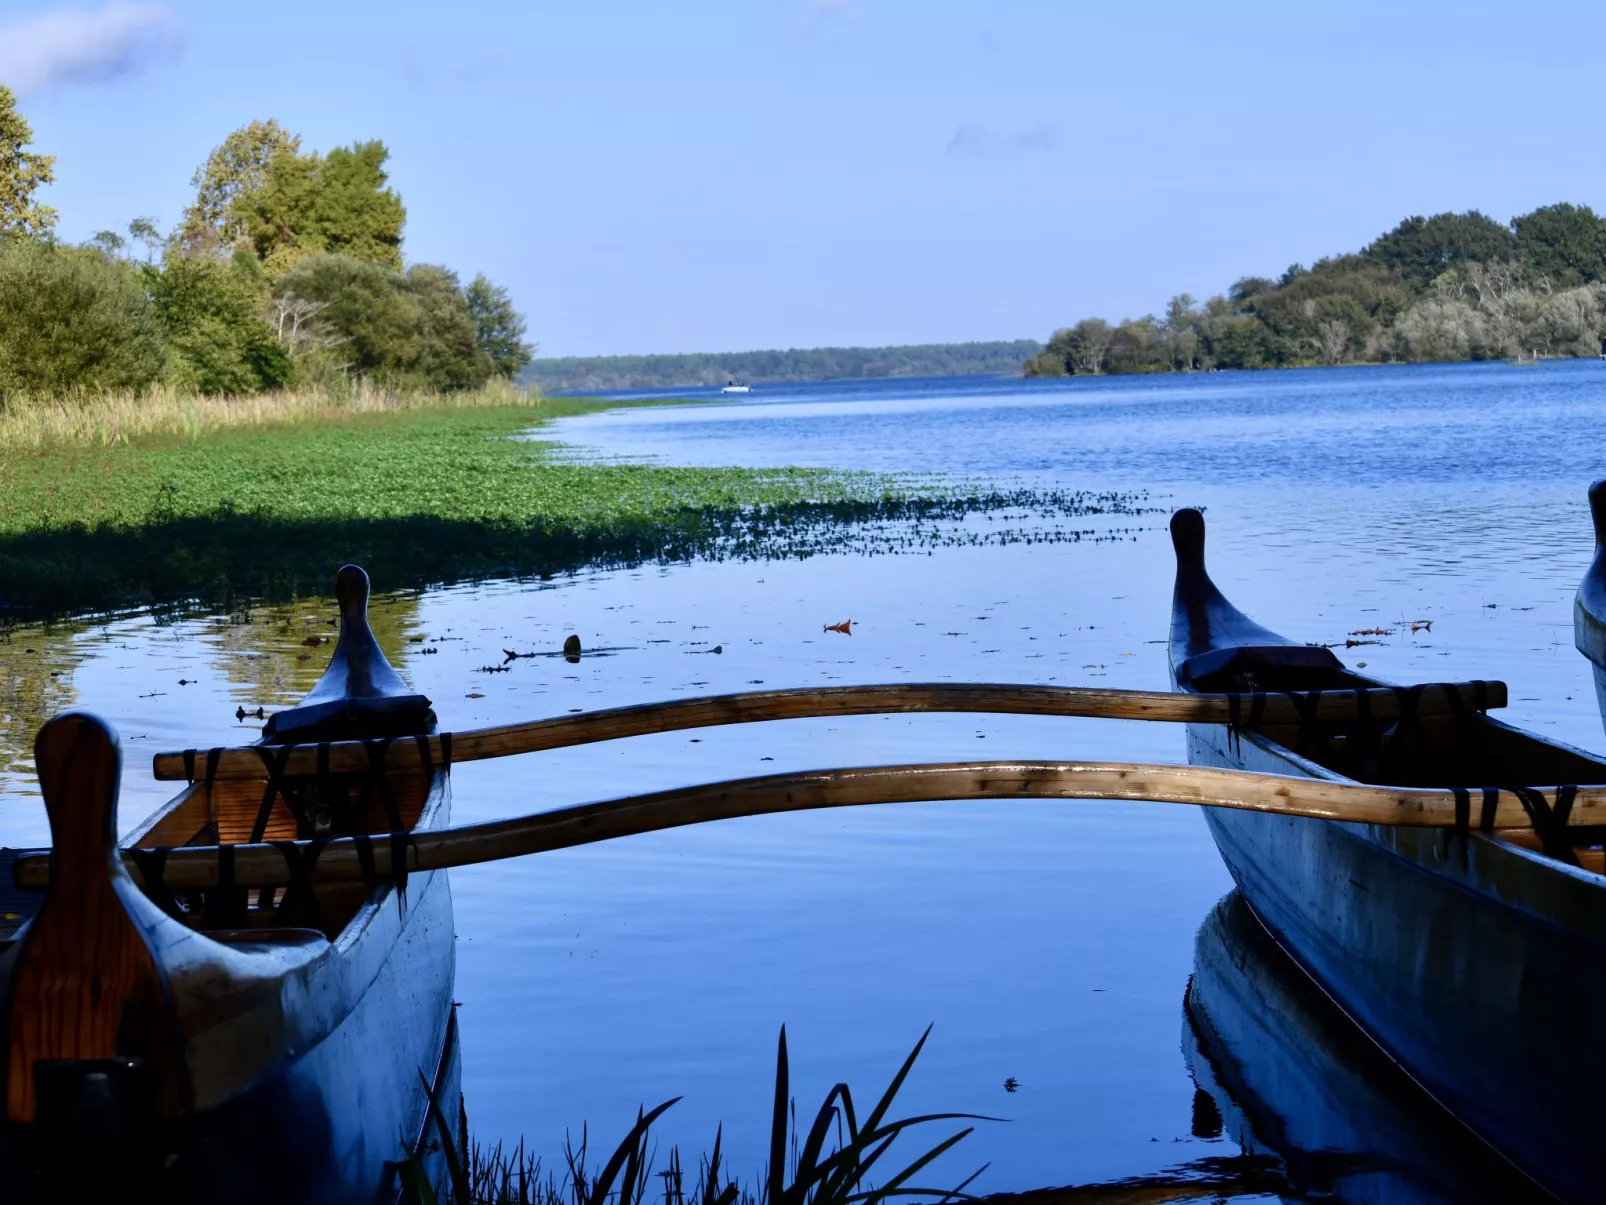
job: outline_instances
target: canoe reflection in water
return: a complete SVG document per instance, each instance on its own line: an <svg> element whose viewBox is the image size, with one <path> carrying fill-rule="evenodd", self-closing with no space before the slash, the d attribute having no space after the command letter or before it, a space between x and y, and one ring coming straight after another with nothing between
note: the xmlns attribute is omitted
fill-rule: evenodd
<svg viewBox="0 0 1606 1205"><path fill-rule="evenodd" d="M1443 1111L1349 1021L1269 936L1236 890L1219 902L1202 925L1196 942L1194 972L1185 995L1182 1046L1196 1085L1195 1131L1205 1138L1214 1124L1249 1155L1273 1155L1289 1183L1282 1194L1347 1202L1467 1205L1551 1200Z"/></svg>

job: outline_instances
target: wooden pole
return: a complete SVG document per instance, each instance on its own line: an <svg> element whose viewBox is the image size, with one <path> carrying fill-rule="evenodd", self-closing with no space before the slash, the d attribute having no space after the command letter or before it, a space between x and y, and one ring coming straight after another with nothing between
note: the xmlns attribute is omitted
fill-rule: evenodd
<svg viewBox="0 0 1606 1205"><path fill-rule="evenodd" d="M1361 715L1388 722L1408 713L1426 717L1503 707L1508 699L1504 682L1467 683L1250 695L1203 695L1128 690L1000 684L909 684L813 688L752 692L633 706L435 736L397 739L387 750L388 769L420 767L425 748L432 765L493 758L649 734L730 724L851 715L926 712L986 712L1192 723L1260 725L1351 720ZM161 780L255 778L265 776L259 746L160 753L153 758L153 775ZM321 747L330 773L369 769L369 753L360 741L297 745L290 753L283 773L304 776L318 771Z"/></svg>
<svg viewBox="0 0 1606 1205"><path fill-rule="evenodd" d="M1057 762L976 762L825 770L742 779L593 803L511 819L392 838L386 834L306 842L234 846L234 882L243 885L278 885L292 880L284 847L295 845L298 863L319 846L310 878L316 881L357 880L386 877L394 876L393 851L402 850L408 872L443 869L555 850L631 835L723 819L835 807L923 801L1002 799L1082 799L1147 801L1230 808L1341 821L1414 827L1479 826L1485 814L1484 792L1381 787L1223 769L1156 764ZM202 888L217 883L216 847L183 847L168 852L162 877L170 889ZM1491 829L1530 829L1535 823L1518 796L1504 790L1492 793ZM1570 824L1606 823L1606 786L1577 788L1571 805ZM18 887L38 886L48 879L48 855L18 859L15 870ZM1554 808L1557 792L1533 792Z"/></svg>

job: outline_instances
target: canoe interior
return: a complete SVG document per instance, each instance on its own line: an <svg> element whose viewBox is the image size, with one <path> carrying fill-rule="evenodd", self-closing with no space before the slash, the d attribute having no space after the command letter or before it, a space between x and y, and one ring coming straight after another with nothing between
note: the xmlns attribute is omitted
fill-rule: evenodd
<svg viewBox="0 0 1606 1205"><path fill-rule="evenodd" d="M380 835L416 829L444 785L445 775L412 769L377 775L361 774L286 779L272 802L259 836L257 828L269 779L235 779L193 783L124 842L131 849L238 844L366 834ZM311 896L282 887L231 893L220 889L184 893L175 900L179 919L196 931L212 933L266 929L319 930L332 942L354 918L375 889L365 883L314 883Z"/></svg>

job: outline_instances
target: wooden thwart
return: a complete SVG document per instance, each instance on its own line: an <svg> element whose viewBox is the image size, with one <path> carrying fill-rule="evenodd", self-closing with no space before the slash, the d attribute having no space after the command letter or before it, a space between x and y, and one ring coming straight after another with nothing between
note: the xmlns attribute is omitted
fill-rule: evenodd
<svg viewBox="0 0 1606 1205"><path fill-rule="evenodd" d="M1133 763L1033 762L970 762L827 770L744 779L630 797L493 822L429 832L294 843L299 865L318 847L310 878L315 881L386 879L398 873L392 854L400 852L408 872L469 865L716 820L822 808L908 802L1001 799L1078 799L1159 802L1231 808L1333 820L1415 827L1487 826L1493 830L1530 830L1535 822L1520 798L1510 791L1462 791L1381 787L1213 768ZM274 886L292 881L285 844L233 846L235 883ZM170 851L162 876L169 889L200 888L217 883L217 849L193 846ZM1569 788L1571 825L1606 824L1606 785ZM48 854L18 860L17 885L36 888L48 879ZM1554 809L1559 792L1532 790L1528 797Z"/></svg>
<svg viewBox="0 0 1606 1205"><path fill-rule="evenodd" d="M487 759L642 735L721 725L816 717L919 712L983 712L1213 724L1275 724L1342 721L1364 716L1387 721L1407 715L1441 716L1506 706L1508 690L1502 681L1474 682L1411 687L1231 695L999 684L907 684L762 691L641 705L427 737L398 739L388 747L386 765L392 769L418 767L426 753L433 765ZM156 754L152 765L156 779L261 778L265 770L256 746ZM371 767L368 749L359 741L295 745L284 768L287 775L311 775L320 770L320 752L327 772L361 771Z"/></svg>

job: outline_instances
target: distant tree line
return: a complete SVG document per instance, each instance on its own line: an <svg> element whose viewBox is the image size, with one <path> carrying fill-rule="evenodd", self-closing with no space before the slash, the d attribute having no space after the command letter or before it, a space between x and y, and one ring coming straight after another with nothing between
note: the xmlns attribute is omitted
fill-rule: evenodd
<svg viewBox="0 0 1606 1205"><path fill-rule="evenodd" d="M1421 362L1599 354L1606 331L1606 221L1586 206L1562 204L1543 207L1503 225L1476 211L1408 218L1360 251L1291 267L1278 278L1247 277L1201 304L1185 293L1172 299L1164 314L1112 323L1092 317L1055 332L1046 348L1025 364L1026 376L1156 372L1390 361Z"/></svg>
<svg viewBox="0 0 1606 1205"><path fill-rule="evenodd" d="M1012 341L860 348L824 348L715 353L535 359L523 377L548 392L601 392L723 385L731 381L753 383L899 377L1020 374L1023 364L1043 347L1033 339Z"/></svg>
<svg viewBox="0 0 1606 1205"><path fill-rule="evenodd" d="M58 214L37 200L37 191L53 179L54 159L30 150L31 132L9 91L0 85L0 396L113 389L141 390L157 384L210 394L242 394L302 383L338 387L359 376L391 388L445 391L478 387L494 377L514 378L530 360L524 322L505 291L480 275L465 286L447 267L403 262L405 208L386 176L387 149L376 140L322 153L303 151L299 138L273 121L254 122L230 134L195 174L196 199L165 237L151 218L137 218L123 231L103 231L82 245L64 245L54 234Z"/></svg>

